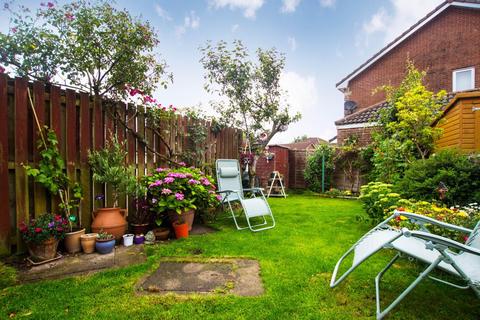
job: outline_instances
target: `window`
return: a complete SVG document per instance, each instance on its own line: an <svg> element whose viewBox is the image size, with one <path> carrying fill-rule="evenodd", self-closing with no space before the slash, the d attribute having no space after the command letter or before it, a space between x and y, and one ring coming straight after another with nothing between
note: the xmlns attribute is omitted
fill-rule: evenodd
<svg viewBox="0 0 480 320"><path fill-rule="evenodd" d="M460 69L453 71L453 90L454 92L461 91L470 90L475 88L475 69L472 67L468 68Z"/></svg>

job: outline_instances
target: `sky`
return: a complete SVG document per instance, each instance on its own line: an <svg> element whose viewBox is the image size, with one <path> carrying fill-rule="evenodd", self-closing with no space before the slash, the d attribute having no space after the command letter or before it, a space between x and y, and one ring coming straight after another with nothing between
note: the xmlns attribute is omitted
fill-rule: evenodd
<svg viewBox="0 0 480 320"><path fill-rule="evenodd" d="M198 106L211 113L211 101L219 98L210 95L203 89L205 72L199 61L201 57L199 47L204 46L208 40L215 42L222 40L229 42L239 38L249 49L254 60L256 48L275 48L286 55L286 65L281 77L281 86L286 92L285 98L291 107L292 112L300 111L302 118L299 122L290 125L287 131L276 135L271 143L287 143L299 136L319 137L328 140L336 135L334 121L343 118L343 94L335 88L336 83L437 6L443 0L228 0L117 0L116 7L127 10L133 15L149 21L157 32L160 41L158 52L168 65L168 71L173 73L174 81L167 89L158 90L154 95L163 105L172 104L179 107ZM0 14L0 32L9 32L9 14L2 10ZM41 0L14 1L32 8L39 7Z"/></svg>

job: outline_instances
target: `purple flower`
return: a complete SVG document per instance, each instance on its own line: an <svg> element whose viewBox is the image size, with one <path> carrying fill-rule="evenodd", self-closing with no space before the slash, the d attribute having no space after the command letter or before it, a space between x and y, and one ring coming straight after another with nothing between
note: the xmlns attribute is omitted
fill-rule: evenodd
<svg viewBox="0 0 480 320"><path fill-rule="evenodd" d="M163 181L167 184L171 183L175 181L175 178L171 177L165 177Z"/></svg>
<svg viewBox="0 0 480 320"><path fill-rule="evenodd" d="M150 184L149 187L150 188L159 186L163 184L163 181L161 180L156 180L156 181Z"/></svg>
<svg viewBox="0 0 480 320"><path fill-rule="evenodd" d="M163 188L161 193L167 195L172 193L172 192L171 190L167 188Z"/></svg>
<svg viewBox="0 0 480 320"><path fill-rule="evenodd" d="M179 162L178 164L183 167L187 166L186 165L186 163L182 161L183 162Z"/></svg>
<svg viewBox="0 0 480 320"><path fill-rule="evenodd" d="M222 196L220 195L218 195L216 196L217 200L222 201Z"/></svg>
<svg viewBox="0 0 480 320"><path fill-rule="evenodd" d="M48 8L53 8L54 7L54 3L50 2L48 2L47 5Z"/></svg>
<svg viewBox="0 0 480 320"><path fill-rule="evenodd" d="M200 184L200 182L199 181L194 179L191 179L187 182L192 185Z"/></svg>
<svg viewBox="0 0 480 320"><path fill-rule="evenodd" d="M158 200L155 198L154 198L150 201L154 204L157 203Z"/></svg>
<svg viewBox="0 0 480 320"><path fill-rule="evenodd" d="M49 228L53 228L55 224L54 222L50 222L48 225Z"/></svg>
<svg viewBox="0 0 480 320"><path fill-rule="evenodd" d="M165 171L167 169L163 168L159 167L160 168L156 168L156 172L160 173L161 172Z"/></svg>
<svg viewBox="0 0 480 320"><path fill-rule="evenodd" d="M210 185L211 184L210 181L206 178L202 178L200 179L202 184L206 186Z"/></svg>
<svg viewBox="0 0 480 320"><path fill-rule="evenodd" d="M183 200L184 200L184 195L181 193L175 193L175 195L176 199L180 201Z"/></svg>
<svg viewBox="0 0 480 320"><path fill-rule="evenodd" d="M99 194L95 196L95 200L100 201L104 200L105 198L106 197L102 194Z"/></svg>

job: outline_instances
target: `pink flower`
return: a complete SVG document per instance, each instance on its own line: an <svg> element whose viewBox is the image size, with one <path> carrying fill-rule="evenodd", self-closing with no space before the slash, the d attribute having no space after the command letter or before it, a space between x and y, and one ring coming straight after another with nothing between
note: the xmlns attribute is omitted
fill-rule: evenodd
<svg viewBox="0 0 480 320"><path fill-rule="evenodd" d="M201 181L203 185L207 186L211 184L209 180L206 178L201 178Z"/></svg>
<svg viewBox="0 0 480 320"><path fill-rule="evenodd" d="M222 201L222 196L221 195L217 195L216 197L218 201Z"/></svg>
<svg viewBox="0 0 480 320"><path fill-rule="evenodd" d="M165 177L163 181L168 184L174 182L175 180L175 178L171 177Z"/></svg>
<svg viewBox="0 0 480 320"><path fill-rule="evenodd" d="M5 72L5 68L1 66L0 67L0 74L4 73Z"/></svg>
<svg viewBox="0 0 480 320"><path fill-rule="evenodd" d="M167 188L163 188L161 193L165 195L171 194L172 192L171 190Z"/></svg>
<svg viewBox="0 0 480 320"><path fill-rule="evenodd" d="M186 163L182 161L183 162L179 162L179 165L185 167L186 165Z"/></svg>
<svg viewBox="0 0 480 320"><path fill-rule="evenodd" d="M167 169L159 167L160 168L156 168L156 172L158 172L159 173L164 171L167 170Z"/></svg>
<svg viewBox="0 0 480 320"><path fill-rule="evenodd" d="M16 27L12 27L14 28L11 28L11 32L14 33L16 33L18 31Z"/></svg>
<svg viewBox="0 0 480 320"><path fill-rule="evenodd" d="M181 193L175 193L175 196L178 201L184 200L184 195Z"/></svg>
<svg viewBox="0 0 480 320"><path fill-rule="evenodd" d="M187 182L192 185L200 184L200 182L199 181L194 179L191 179Z"/></svg>
<svg viewBox="0 0 480 320"><path fill-rule="evenodd" d="M48 2L47 5L48 8L53 8L54 7L54 3L52 2Z"/></svg>
<svg viewBox="0 0 480 320"><path fill-rule="evenodd" d="M74 19L74 15L71 13L67 12L65 15L66 19L69 21L73 21Z"/></svg>
<svg viewBox="0 0 480 320"><path fill-rule="evenodd" d="M156 180L156 181L150 184L149 186L150 188L159 186L163 184L163 181L161 180Z"/></svg>

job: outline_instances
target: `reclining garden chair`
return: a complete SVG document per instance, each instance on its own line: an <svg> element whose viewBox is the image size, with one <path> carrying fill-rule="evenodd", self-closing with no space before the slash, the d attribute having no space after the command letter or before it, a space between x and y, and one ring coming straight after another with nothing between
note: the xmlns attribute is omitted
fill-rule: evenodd
<svg viewBox="0 0 480 320"><path fill-rule="evenodd" d="M395 211L394 214L371 230L361 238L342 256L335 266L330 285L333 289L364 261L383 248L396 250L397 254L375 278L376 299L377 319L381 319L387 314L411 291L427 276L436 281L462 289L471 288L480 299L480 221L473 230L439 221L428 217L401 211ZM380 282L384 274L401 255L409 256L428 264L428 266L389 306L382 311L380 301ZM463 244L447 238L430 233L426 227L428 225L434 225L456 231L469 234L467 242ZM420 231L411 231L405 228L401 230L395 229L388 225L391 220L401 216L406 217L412 222L420 226ZM458 277L466 283L463 285L456 284L428 275L436 268ZM341 264L353 251L353 265L337 279L337 273Z"/></svg>
<svg viewBox="0 0 480 320"><path fill-rule="evenodd" d="M255 232L268 229L275 227L275 220L270 208L261 188L243 189L241 181L241 172L238 160L228 159L220 159L216 161L216 171L218 187L218 192L222 197L222 204L227 204L234 220L237 230L248 229ZM231 204L237 200L242 206L248 226L244 227L240 227L237 221L238 216L236 216ZM251 219L257 217L264 218L262 223L252 224ZM251 192L252 198L244 198L244 192ZM270 216L272 222L268 222L266 216Z"/></svg>

